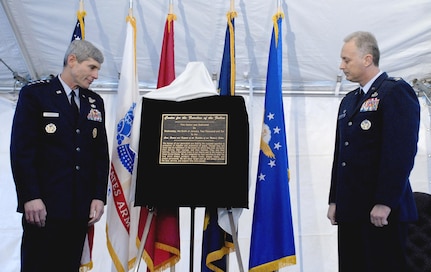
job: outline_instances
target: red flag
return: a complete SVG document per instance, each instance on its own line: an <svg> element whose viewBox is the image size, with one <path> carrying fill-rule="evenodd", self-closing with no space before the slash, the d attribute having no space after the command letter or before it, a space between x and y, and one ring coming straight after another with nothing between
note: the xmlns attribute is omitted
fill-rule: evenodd
<svg viewBox="0 0 431 272"><path fill-rule="evenodd" d="M81 264L79 270L79 272L85 272L91 270L93 267L92 257L92 253L94 237L94 225L93 225L88 228L88 230L87 235L85 241L81 259Z"/></svg>
<svg viewBox="0 0 431 272"><path fill-rule="evenodd" d="M153 217L147 237L144 249L144 255L143 257L147 265L147 271L161 271L175 265L180 259L180 246L179 223L179 208L158 208ZM143 207L141 208L138 232L138 237L141 238L144 230L146 219L149 214L149 210Z"/></svg>
<svg viewBox="0 0 431 272"><path fill-rule="evenodd" d="M147 265L147 271L161 271L175 265L180 259L180 245L179 222L179 207L173 208L160 208L155 211L149 230L148 234L146 238L143 257ZM175 14L169 13L166 20L160 62L157 89L169 85L175 78L174 40L174 21L176 18ZM146 208L142 207L140 212L140 216L138 230L138 238L141 240L146 221L150 211Z"/></svg>
<svg viewBox="0 0 431 272"><path fill-rule="evenodd" d="M174 21L176 18L175 14L168 14L167 19L165 25L164 33L164 37L162 47L158 77L157 88L160 88L169 85L175 78L175 69L174 46Z"/></svg>
<svg viewBox="0 0 431 272"><path fill-rule="evenodd" d="M94 235L94 225L91 225L88 229L83 248L81 259L81 264L79 270L81 272L85 272L91 270L93 267L92 254ZM80 6L77 12L77 20L72 36L71 41L76 40L85 40L85 29L84 18L86 15L86 11L84 10L83 1L80 1Z"/></svg>

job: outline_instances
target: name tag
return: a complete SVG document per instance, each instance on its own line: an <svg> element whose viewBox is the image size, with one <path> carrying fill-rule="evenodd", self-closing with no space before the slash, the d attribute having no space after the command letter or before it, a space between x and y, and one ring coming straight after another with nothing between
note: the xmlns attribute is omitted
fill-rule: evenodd
<svg viewBox="0 0 431 272"><path fill-rule="evenodd" d="M43 117L59 117L59 113L57 112L43 112Z"/></svg>

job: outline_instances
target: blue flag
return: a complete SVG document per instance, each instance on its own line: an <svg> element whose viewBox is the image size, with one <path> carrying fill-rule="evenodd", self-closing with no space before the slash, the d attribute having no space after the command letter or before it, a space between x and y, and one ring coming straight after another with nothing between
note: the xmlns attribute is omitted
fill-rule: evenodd
<svg viewBox="0 0 431 272"><path fill-rule="evenodd" d="M205 216L203 236L202 247L201 270L203 272L208 272L213 271L220 272L227 271L227 255L234 250L234 246L232 236L221 228L218 222L218 208L206 208L205 212ZM225 37L225 42L222 60L219 82L219 89L220 95L229 96L234 95L235 89L235 77L234 26L234 17L236 16L236 12L228 12L227 17L227 25Z"/></svg>
<svg viewBox="0 0 431 272"><path fill-rule="evenodd" d="M93 268L92 253L94 237L94 224L88 228L88 229L84 245L82 254L81 259L80 271L88 271ZM83 9L82 2L80 9L77 13L77 22L74 29L72 36L71 42L75 40L80 40L84 39L84 17L86 13Z"/></svg>
<svg viewBox="0 0 431 272"><path fill-rule="evenodd" d="M283 13L277 13L274 17L274 26L271 40L268 64L266 88L264 117L261 138L254 207L252 226L249 265L249 271L274 271L288 265L296 264L296 259L289 188L289 171L282 91L282 45L281 24L283 17Z"/></svg>
<svg viewBox="0 0 431 272"><path fill-rule="evenodd" d="M71 41L76 40L81 40L85 39L85 31L84 18L86 14L87 13L83 10L79 10L77 13L77 21L72 36Z"/></svg>
<svg viewBox="0 0 431 272"><path fill-rule="evenodd" d="M236 71L235 66L235 33L234 35L235 28L234 19L237 13L233 12L229 12L227 16L228 18L227 26L225 36L225 41L223 54L220 74L219 83L219 89L220 95L227 95L227 96L235 94L235 75Z"/></svg>
<svg viewBox="0 0 431 272"><path fill-rule="evenodd" d="M213 271L220 272L227 271L227 254L233 251L234 245L232 240L232 236L227 233L219 226L218 221L218 215L217 208L206 208L205 210L204 229L202 247L201 272L209 272Z"/></svg>

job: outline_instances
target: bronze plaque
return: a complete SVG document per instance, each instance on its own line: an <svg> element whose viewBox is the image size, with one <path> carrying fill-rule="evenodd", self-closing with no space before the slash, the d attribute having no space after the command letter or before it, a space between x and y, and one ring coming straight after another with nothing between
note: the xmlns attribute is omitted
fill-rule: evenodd
<svg viewBox="0 0 431 272"><path fill-rule="evenodd" d="M218 164L223 165L227 164L227 142L228 114L162 114L160 153L159 164Z"/></svg>

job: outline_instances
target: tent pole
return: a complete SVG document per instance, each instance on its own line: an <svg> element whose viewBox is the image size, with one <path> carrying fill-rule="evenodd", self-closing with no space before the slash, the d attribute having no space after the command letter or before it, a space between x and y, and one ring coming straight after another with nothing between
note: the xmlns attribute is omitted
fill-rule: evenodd
<svg viewBox="0 0 431 272"><path fill-rule="evenodd" d="M20 32L12 15L8 5L6 1L0 1L12 28L23 56L26 64L27 65L31 80L32 79L40 79L33 64L32 60L29 53L26 49L26 47L24 44L23 39L21 35L19 35ZM23 20L20 16L19 20Z"/></svg>

